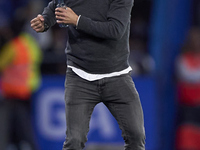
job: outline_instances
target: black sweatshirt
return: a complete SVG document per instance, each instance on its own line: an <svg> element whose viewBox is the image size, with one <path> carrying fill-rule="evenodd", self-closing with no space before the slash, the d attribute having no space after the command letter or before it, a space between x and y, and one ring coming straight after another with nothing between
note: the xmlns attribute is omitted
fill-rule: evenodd
<svg viewBox="0 0 200 150"><path fill-rule="evenodd" d="M81 15L79 22L77 27L69 25L68 29L68 39L66 51L67 53L67 64L81 69L89 73L102 74L109 73L122 70L128 68L129 44L129 39L130 23L131 11L134 1L135 0L65 0L66 6L71 8L77 15ZM56 23L55 16L56 1L51 1L47 7L44 10L42 14L44 17L46 25L47 24L51 27Z"/></svg>

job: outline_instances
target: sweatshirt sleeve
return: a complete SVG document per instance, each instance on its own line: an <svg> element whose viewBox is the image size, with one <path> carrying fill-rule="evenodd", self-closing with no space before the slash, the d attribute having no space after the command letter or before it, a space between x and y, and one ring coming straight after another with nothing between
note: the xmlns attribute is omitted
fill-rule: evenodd
<svg viewBox="0 0 200 150"><path fill-rule="evenodd" d="M132 8L133 6L134 0L113 0L111 4L110 3L110 8L107 14L107 19L105 22L95 21L87 17L83 16L80 17L77 28L78 29L86 33L100 38L111 39L116 40L121 38L124 34L126 30L127 26L127 25L130 21L130 17Z"/></svg>
<svg viewBox="0 0 200 150"><path fill-rule="evenodd" d="M50 2L49 2L48 6L44 8L44 10L42 14L42 15L44 18L44 22L50 27L54 25L55 25L56 21L55 16L55 9L56 5L55 7L55 1L54 0Z"/></svg>

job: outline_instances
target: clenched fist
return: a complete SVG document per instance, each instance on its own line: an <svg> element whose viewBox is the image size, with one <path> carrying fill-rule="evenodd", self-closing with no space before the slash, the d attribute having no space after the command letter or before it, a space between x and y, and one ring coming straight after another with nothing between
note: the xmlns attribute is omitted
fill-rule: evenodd
<svg viewBox="0 0 200 150"><path fill-rule="evenodd" d="M43 16L39 14L39 15L30 21L31 25L32 28L37 32L43 32L44 30L44 20Z"/></svg>

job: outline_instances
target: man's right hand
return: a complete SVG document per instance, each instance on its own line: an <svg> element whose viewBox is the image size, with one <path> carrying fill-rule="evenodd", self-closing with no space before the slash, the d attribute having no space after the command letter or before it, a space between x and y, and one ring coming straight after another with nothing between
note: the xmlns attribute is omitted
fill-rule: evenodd
<svg viewBox="0 0 200 150"><path fill-rule="evenodd" d="M30 21L31 27L37 32L43 32L44 30L44 20L43 16L39 14L39 15Z"/></svg>

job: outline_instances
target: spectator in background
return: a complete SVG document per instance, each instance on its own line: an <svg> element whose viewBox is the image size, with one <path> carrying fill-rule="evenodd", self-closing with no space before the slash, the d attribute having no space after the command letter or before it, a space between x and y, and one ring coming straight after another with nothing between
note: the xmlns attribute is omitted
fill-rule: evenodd
<svg viewBox="0 0 200 150"><path fill-rule="evenodd" d="M146 45L143 39L142 38L138 38L134 37L136 38L130 38L130 52L129 61L130 65L132 68L133 69L131 73L132 76L135 77L137 76L150 74L154 71L155 67L155 63L153 59L149 54L146 49Z"/></svg>
<svg viewBox="0 0 200 150"><path fill-rule="evenodd" d="M144 15L139 14L139 16L137 13L133 13L134 11L133 9L132 14L132 20L130 36L129 42L130 44L130 52L129 61L130 65L133 69L131 73L132 76L135 77L142 75L152 74L155 68L155 62L147 50L148 32L148 23ZM141 8L136 8L139 9Z"/></svg>
<svg viewBox="0 0 200 150"><path fill-rule="evenodd" d="M177 59L176 64L176 69L178 93L178 104L179 108L178 115L178 124L176 134L176 150L200 150L200 141L199 143L200 135L200 29L197 27L192 27L189 31L189 33L187 37L185 46L183 47L183 51Z"/></svg>
<svg viewBox="0 0 200 150"><path fill-rule="evenodd" d="M132 20L131 23L132 21L130 33L131 38L139 38L145 40L147 40L148 36L147 38L148 32L148 24L146 20L140 15L138 15L134 16L135 14L132 14L133 16L131 19Z"/></svg>
<svg viewBox="0 0 200 150"><path fill-rule="evenodd" d="M39 47L35 39L29 34L25 33L21 33L20 35L14 38L2 47L0 53L0 66L1 90L3 98L0 104L1 109L0 116L1 123L0 128L0 150L5 150L9 149L9 144L14 143L19 150L36 150L36 147L32 130L31 118L30 109L30 101L32 93L39 87L40 83L40 72L39 67L41 59L41 52Z"/></svg>

